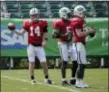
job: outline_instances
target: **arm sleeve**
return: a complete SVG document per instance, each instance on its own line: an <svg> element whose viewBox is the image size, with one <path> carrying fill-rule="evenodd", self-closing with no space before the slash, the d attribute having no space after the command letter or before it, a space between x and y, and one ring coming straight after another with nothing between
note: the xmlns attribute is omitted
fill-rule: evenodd
<svg viewBox="0 0 109 92"><path fill-rule="evenodd" d="M74 23L75 30L76 29L81 29L82 27L83 26L79 23L78 22Z"/></svg>
<svg viewBox="0 0 109 92"><path fill-rule="evenodd" d="M47 30L48 25L47 21L43 21L43 26L44 24L43 31L44 33L48 32L48 28Z"/></svg>
<svg viewBox="0 0 109 92"><path fill-rule="evenodd" d="M52 25L53 30L52 34L52 38L59 38L60 36L59 23L60 22L54 21Z"/></svg>
<svg viewBox="0 0 109 92"><path fill-rule="evenodd" d="M77 22L75 25L75 29L79 29L83 30L83 26L82 22ZM86 36L82 34L83 36L81 37L86 37Z"/></svg>
<svg viewBox="0 0 109 92"><path fill-rule="evenodd" d="M48 27L48 25L47 21L44 20L43 22L43 26L46 27Z"/></svg>
<svg viewBox="0 0 109 92"><path fill-rule="evenodd" d="M56 21L54 21L52 25L53 28L55 29L59 29L59 23Z"/></svg>
<svg viewBox="0 0 109 92"><path fill-rule="evenodd" d="M47 27L44 27L43 30L44 33L47 33L48 31Z"/></svg>
<svg viewBox="0 0 109 92"><path fill-rule="evenodd" d="M24 29L28 32L29 26L29 21L24 21L23 25L22 25Z"/></svg>

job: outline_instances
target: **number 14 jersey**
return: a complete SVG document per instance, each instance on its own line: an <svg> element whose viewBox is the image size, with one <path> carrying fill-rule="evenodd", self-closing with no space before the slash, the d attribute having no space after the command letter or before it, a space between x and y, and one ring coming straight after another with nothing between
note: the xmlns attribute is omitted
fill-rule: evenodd
<svg viewBox="0 0 109 92"><path fill-rule="evenodd" d="M44 20L40 20L37 22L35 22L31 20L26 20L25 22L24 20L23 27L28 33L28 44L42 44L43 39L43 35L45 31L44 29L48 27L46 26L48 26L46 21Z"/></svg>

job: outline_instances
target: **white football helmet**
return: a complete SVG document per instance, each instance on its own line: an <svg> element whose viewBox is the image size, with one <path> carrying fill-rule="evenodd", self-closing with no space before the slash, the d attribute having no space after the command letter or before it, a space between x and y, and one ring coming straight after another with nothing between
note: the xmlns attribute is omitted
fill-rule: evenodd
<svg viewBox="0 0 109 92"><path fill-rule="evenodd" d="M62 7L59 11L59 15L61 19L62 18L68 20L70 18L71 10L70 9L66 7Z"/></svg>
<svg viewBox="0 0 109 92"><path fill-rule="evenodd" d="M39 10L36 8L32 8L29 12L29 14L32 20L36 20L34 21L38 20L39 16Z"/></svg>
<svg viewBox="0 0 109 92"><path fill-rule="evenodd" d="M75 16L84 17L85 17L86 8L85 7L81 5L77 5L74 9L73 12Z"/></svg>

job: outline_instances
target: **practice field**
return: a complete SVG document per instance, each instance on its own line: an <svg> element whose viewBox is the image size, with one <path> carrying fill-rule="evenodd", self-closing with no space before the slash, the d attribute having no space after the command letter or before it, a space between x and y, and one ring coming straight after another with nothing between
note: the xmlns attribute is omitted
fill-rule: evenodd
<svg viewBox="0 0 109 92"><path fill-rule="evenodd" d="M43 83L43 79L44 79L43 75L42 70L35 70L35 75L37 83L36 85L33 85L30 83L28 70L1 70L1 92L108 92L108 70L106 69L88 69L86 70L85 81L88 85L89 83L90 88L84 89L79 89L74 87L76 86L64 86L66 87L61 86L61 80L60 82L61 76L60 69L52 69L54 70L49 70L50 74L50 76L53 80L56 83L52 85L47 85ZM68 78L66 79L70 79L70 69L67 70L67 74Z"/></svg>

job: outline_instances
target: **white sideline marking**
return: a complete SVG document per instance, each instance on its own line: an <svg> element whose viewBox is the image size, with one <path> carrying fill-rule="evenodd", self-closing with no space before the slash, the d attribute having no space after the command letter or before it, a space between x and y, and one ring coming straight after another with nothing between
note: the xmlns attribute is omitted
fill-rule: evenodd
<svg viewBox="0 0 109 92"><path fill-rule="evenodd" d="M69 92L79 92L81 91L73 90L73 89L60 86L54 85L48 85L43 83L37 82L37 84L43 85L51 87L56 88L63 90L65 90ZM22 82L30 83L30 81L23 79L15 78L7 76L2 76L0 77L6 78L12 80L16 80Z"/></svg>
<svg viewBox="0 0 109 92"><path fill-rule="evenodd" d="M28 88L20 88L23 90L28 90Z"/></svg>

